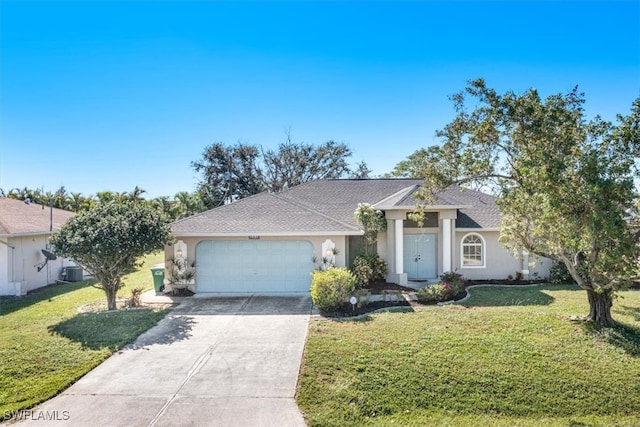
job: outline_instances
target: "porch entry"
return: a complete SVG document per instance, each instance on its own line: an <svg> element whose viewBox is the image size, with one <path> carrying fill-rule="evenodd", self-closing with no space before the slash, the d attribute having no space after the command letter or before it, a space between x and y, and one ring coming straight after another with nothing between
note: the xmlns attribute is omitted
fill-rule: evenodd
<svg viewBox="0 0 640 427"><path fill-rule="evenodd" d="M437 257L436 246L437 234L427 234L405 235L403 244L404 262L404 267L408 280L423 280L432 279L437 277Z"/></svg>

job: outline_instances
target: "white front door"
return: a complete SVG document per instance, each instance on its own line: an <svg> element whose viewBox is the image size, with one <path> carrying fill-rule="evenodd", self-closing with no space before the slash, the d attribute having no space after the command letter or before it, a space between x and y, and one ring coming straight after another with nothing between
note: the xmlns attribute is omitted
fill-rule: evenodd
<svg viewBox="0 0 640 427"><path fill-rule="evenodd" d="M404 235L404 268L409 280L422 280L437 278L437 261L436 242L437 236L434 234L420 234L418 235Z"/></svg>

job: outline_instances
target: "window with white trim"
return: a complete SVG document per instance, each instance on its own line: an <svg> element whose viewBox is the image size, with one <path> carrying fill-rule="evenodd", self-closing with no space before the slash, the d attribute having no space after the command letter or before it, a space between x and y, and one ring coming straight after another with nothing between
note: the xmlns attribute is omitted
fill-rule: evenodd
<svg viewBox="0 0 640 427"><path fill-rule="evenodd" d="M479 234L471 233L463 237L461 247L461 261L462 267L485 267L485 243L483 238Z"/></svg>

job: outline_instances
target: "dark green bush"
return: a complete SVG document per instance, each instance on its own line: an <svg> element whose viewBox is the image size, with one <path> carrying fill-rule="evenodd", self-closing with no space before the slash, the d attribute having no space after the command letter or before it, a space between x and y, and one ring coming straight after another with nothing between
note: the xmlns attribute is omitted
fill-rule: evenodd
<svg viewBox="0 0 640 427"><path fill-rule="evenodd" d="M554 261L554 262L549 271L549 281L553 284L575 284L576 282L570 274L565 264L561 262Z"/></svg>
<svg viewBox="0 0 640 427"><path fill-rule="evenodd" d="M327 311L339 308L342 304L346 303L349 297L353 294L356 289L356 279L354 275L345 268L332 268L325 271L314 271L312 274L312 282L310 291L313 302L320 310Z"/></svg>

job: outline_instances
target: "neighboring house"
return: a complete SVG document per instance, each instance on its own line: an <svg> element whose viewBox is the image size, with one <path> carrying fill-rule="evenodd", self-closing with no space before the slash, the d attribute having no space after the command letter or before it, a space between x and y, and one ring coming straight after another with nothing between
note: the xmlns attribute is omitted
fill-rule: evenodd
<svg viewBox="0 0 640 427"><path fill-rule="evenodd" d="M414 195L424 182L413 179L372 179L368 180L322 180L310 182L276 193L261 193L173 223L171 227L177 243L166 248L166 258L184 256L196 262L195 292L309 292L310 272L321 264L324 256L340 267L349 266L355 257L360 254L363 243L363 233L354 219L354 213L359 203L368 203L385 213L388 231L378 234L377 251L389 264L388 282L419 287L424 282L434 282L443 272L456 271L471 279L503 279L521 272L525 278L535 272L529 267L529 256L515 258L498 242L500 217L494 196L453 186L436 195L434 205L425 207L426 217L422 228L407 218L418 202ZM548 275L549 261L536 264L535 271L542 277Z"/></svg>
<svg viewBox="0 0 640 427"><path fill-rule="evenodd" d="M53 229L57 230L66 221L74 215L74 213L54 208L7 198L0 197L0 295L23 295L32 290L55 282L59 277L63 267L73 265L66 259L58 258L44 265L45 257L41 250L48 248L48 241Z"/></svg>

